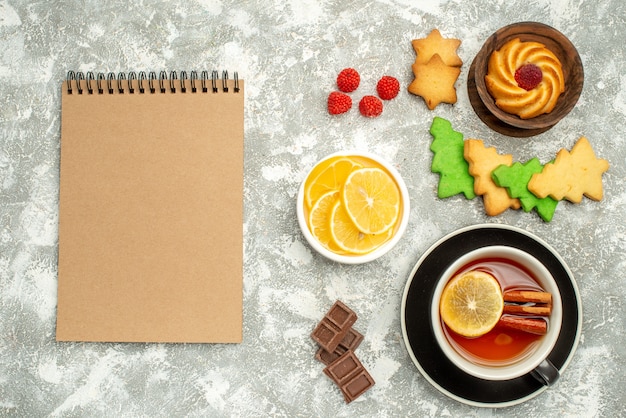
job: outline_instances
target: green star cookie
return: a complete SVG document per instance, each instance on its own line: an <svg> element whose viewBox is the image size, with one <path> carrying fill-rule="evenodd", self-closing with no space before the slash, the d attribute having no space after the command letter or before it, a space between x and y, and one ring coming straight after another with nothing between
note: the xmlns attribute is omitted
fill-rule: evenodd
<svg viewBox="0 0 626 418"><path fill-rule="evenodd" d="M430 133L434 138L429 149L434 153L430 171L441 174L438 185L438 198L446 198L461 193L463 193L467 199L473 199L476 195L474 191L474 178L470 175L468 170L469 166L467 162L464 158L464 143L463 134L452 129L451 123L447 120L439 117L435 117L430 128Z"/></svg>
<svg viewBox="0 0 626 418"><path fill-rule="evenodd" d="M524 164L517 162L510 166L501 165L492 172L492 177L495 183L500 187L505 187L511 198L518 198L524 211L528 212L535 208L540 217L546 222L550 222L555 212L558 201L553 199L549 196L545 198L539 198L529 191L527 187L529 181L535 173L539 173L543 170L543 166L537 158L533 158Z"/></svg>

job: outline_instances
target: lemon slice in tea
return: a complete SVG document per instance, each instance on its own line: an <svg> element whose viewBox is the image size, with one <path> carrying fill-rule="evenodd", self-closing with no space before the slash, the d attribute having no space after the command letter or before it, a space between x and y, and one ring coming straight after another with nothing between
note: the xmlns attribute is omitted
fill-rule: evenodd
<svg viewBox="0 0 626 418"><path fill-rule="evenodd" d="M467 337L478 337L492 330L498 322L502 314L504 303L501 289L499 283L492 275L482 271L472 270L453 277L447 284L442 293L440 304L440 313L443 321L449 328L458 334Z"/></svg>

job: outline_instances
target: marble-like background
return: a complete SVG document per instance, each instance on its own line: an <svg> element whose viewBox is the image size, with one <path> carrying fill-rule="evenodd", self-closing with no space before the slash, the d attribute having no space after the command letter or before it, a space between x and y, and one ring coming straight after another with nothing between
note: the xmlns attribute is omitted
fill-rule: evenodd
<svg viewBox="0 0 626 418"><path fill-rule="evenodd" d="M38 417L309 416L604 416L626 415L625 346L626 169L626 4L621 0L530 0L526 1L404 0L354 1L323 0L214 1L50 1L0 0L0 402L0 416ZM60 127L60 84L68 71L185 70L237 69L246 82L245 133L245 190L244 343L236 345L101 344L55 342L56 281ZM408 274L420 255L438 238L459 227L486 222L514 225L535 233L557 249L575 275L583 300L584 320L580 344L567 370L555 386L524 404L502 410L473 408L447 398L431 386L412 364L403 343L399 317L401 297ZM562 147L570 148L581 135L587 135L598 155L609 160L612 168L604 175L605 196L602 202L584 201L579 205L560 203L552 223L544 223L536 214L510 211L494 219L485 216L480 200L436 199L437 176L431 173L428 128L435 115L450 119L456 129L522 161L537 156L545 163ZM468 66L486 38L502 25L524 20L545 22L565 33L579 50L585 69L584 91L575 109L552 130L531 139L515 139L492 132L473 113L466 90ZM389 254L361 267L337 265L314 253L298 230L294 199L300 182L316 160L329 153L347 148L373 151L390 161L403 175L411 195L411 217L406 235ZM313 358L315 346L308 333L338 297L360 314L356 326L366 337L357 353L378 384L349 406ZM459 53L465 63L457 83L458 103L428 110L421 99L407 93L414 53L409 41L426 35L434 28L463 41ZM403 87L399 97L386 105L383 116L369 121L354 110L340 117L329 117L324 104L339 70L350 65L361 71L362 83L354 98L373 93L376 81L384 74L396 75Z"/></svg>

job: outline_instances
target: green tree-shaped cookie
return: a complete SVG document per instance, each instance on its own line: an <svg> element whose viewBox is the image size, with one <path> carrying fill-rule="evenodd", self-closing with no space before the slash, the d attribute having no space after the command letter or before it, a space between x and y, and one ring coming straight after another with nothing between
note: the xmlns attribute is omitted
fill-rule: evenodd
<svg viewBox="0 0 626 418"><path fill-rule="evenodd" d="M438 186L438 198L446 198L461 193L463 193L467 199L473 199L476 195L474 191L474 178L470 175L468 170L469 166L467 162L464 158L464 143L463 134L452 129L451 123L447 120L440 117L435 117L430 128L430 132L434 139L431 144L430 149L434 154L431 166L431 171L440 175Z"/></svg>
<svg viewBox="0 0 626 418"><path fill-rule="evenodd" d="M520 200L523 210L528 212L535 208L540 217L546 222L550 222L555 212L558 201L551 198L552 197L538 198L526 188L533 174L542 172L543 166L537 158L533 158L524 164L517 162L510 166L502 165L498 166L492 173L492 177L495 183L500 187L506 188L511 198L516 198Z"/></svg>

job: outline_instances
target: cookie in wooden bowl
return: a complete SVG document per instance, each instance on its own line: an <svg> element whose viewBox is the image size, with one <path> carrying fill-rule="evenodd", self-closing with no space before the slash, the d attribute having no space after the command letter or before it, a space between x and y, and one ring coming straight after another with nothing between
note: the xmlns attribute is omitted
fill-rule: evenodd
<svg viewBox="0 0 626 418"><path fill-rule="evenodd" d="M472 105L478 116L491 128L501 133L518 137L528 137L546 131L555 125L570 112L577 102L582 91L584 78L582 62L576 49L566 36L550 26L534 22L522 22L503 27L488 38L474 60L469 71L468 84L468 91ZM516 75L526 70L530 71L516 79ZM537 69L542 73L537 83Z"/></svg>

